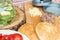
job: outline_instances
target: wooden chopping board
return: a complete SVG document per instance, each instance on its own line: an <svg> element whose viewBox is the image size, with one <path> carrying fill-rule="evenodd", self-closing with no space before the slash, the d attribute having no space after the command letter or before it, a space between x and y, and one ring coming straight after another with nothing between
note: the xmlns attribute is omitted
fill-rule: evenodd
<svg viewBox="0 0 60 40"><path fill-rule="evenodd" d="M30 14L28 13L28 9L31 8L35 7L35 6L32 5L32 2L29 2L24 4L25 5L26 24L23 25L18 29L18 31L24 34L31 40L39 40L38 36L37 36L37 34L36 34L34 26L33 26L29 23L32 22L33 20L31 20L31 17L29 16ZM44 14L45 13L42 7L36 7L39 8L42 14ZM35 20L38 20L34 18ZM29 20L31 21L29 22ZM59 20L58 21L60 23ZM57 23L57 21L55 23ZM36 23L36 22L34 24ZM39 19L39 18L38 19ZM39 21L40 21L40 20ZM60 25L60 24L59 24ZM35 26L36 27L36 26Z"/></svg>
<svg viewBox="0 0 60 40"><path fill-rule="evenodd" d="M22 25L18 30L18 32L20 32L24 34L31 40L39 40L38 36L36 35L35 28L36 24L38 24L41 20L39 16L33 17L30 16L29 11L28 13L29 8L34 8L36 6L33 6L32 2L28 2L24 4L25 8L26 21L26 24ZM42 8L43 7L36 7L39 8L42 14L44 14L44 12ZM34 25L34 26L33 27L33 25Z"/></svg>

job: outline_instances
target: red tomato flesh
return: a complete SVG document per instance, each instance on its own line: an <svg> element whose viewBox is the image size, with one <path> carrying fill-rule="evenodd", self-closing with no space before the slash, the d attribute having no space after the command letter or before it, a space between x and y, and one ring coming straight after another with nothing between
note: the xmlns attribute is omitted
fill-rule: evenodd
<svg viewBox="0 0 60 40"><path fill-rule="evenodd" d="M0 40L2 40L2 34L0 34Z"/></svg>
<svg viewBox="0 0 60 40"><path fill-rule="evenodd" d="M6 34L4 35L0 34L0 40L23 40L23 38L20 34L14 33L16 34L12 34L8 35Z"/></svg>
<svg viewBox="0 0 60 40"><path fill-rule="evenodd" d="M12 40L11 39L14 40L23 40L23 37L19 34L16 33L14 34L9 35L12 36L8 38L11 38L8 40ZM14 39L12 39L12 38L13 38Z"/></svg>

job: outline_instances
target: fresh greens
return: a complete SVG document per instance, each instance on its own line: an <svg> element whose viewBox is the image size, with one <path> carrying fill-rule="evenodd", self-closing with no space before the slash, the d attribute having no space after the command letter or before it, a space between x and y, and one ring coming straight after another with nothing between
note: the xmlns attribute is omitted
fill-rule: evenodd
<svg viewBox="0 0 60 40"><path fill-rule="evenodd" d="M0 26L4 26L10 23L12 19L13 19L15 15L15 11L12 5L11 0L7 1L9 0L5 0L5 2L4 3L0 3Z"/></svg>

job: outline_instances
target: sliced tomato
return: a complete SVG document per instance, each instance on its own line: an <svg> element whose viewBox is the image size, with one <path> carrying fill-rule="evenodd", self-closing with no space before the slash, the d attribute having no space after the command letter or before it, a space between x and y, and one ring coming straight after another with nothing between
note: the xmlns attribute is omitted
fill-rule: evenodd
<svg viewBox="0 0 60 40"><path fill-rule="evenodd" d="M8 40L9 36L8 38L9 35L3 35L3 39L1 40Z"/></svg>
<svg viewBox="0 0 60 40"><path fill-rule="evenodd" d="M8 40L14 40L13 34L10 34Z"/></svg>
<svg viewBox="0 0 60 40"><path fill-rule="evenodd" d="M2 34L0 34L0 40L2 40Z"/></svg>
<svg viewBox="0 0 60 40"><path fill-rule="evenodd" d="M9 38L9 40L23 40L23 38L20 34L14 33L16 34L11 34Z"/></svg>
<svg viewBox="0 0 60 40"><path fill-rule="evenodd" d="M0 40L23 40L23 39L22 35L15 33L16 34L4 35L2 37L2 34L0 34Z"/></svg>

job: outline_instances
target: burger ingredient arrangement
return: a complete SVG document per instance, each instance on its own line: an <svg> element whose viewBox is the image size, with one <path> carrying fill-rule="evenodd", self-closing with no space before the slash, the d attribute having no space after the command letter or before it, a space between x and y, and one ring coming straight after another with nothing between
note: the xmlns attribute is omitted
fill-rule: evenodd
<svg viewBox="0 0 60 40"><path fill-rule="evenodd" d="M36 7L36 9L35 9L35 6L32 5L31 1L30 3L29 2L25 4L26 23L19 28L18 31L24 34L31 40L60 40L60 21L59 20L60 20L60 16L51 15L51 14L48 15L46 12L44 12L44 10L42 9L42 7ZM44 16L42 21L42 16ZM38 12L38 10L41 12ZM37 13L40 13L37 15ZM36 12L35 10L37 10ZM33 15L31 16L31 15ZM42 12L43 11L43 12ZM36 14L36 15L35 14ZM41 16L40 16L41 15Z"/></svg>
<svg viewBox="0 0 60 40"><path fill-rule="evenodd" d="M54 18L52 17L52 18L54 22L53 22L53 25L52 22L50 22L51 20L48 19L51 19L48 14L48 16L46 15L44 17L42 21L42 18L41 18L44 14L47 14L42 12L42 9L41 10L38 8L33 6L33 7L31 3L29 4L29 3L27 3L25 4L25 15L26 15L26 23L19 28L18 31L21 32L22 34L25 34L30 40L60 40L60 21L59 21L60 20L60 17L57 17L55 18L55 15ZM1 22L0 23L1 26L3 26L9 24L13 18L15 14L15 12L13 6L10 4L10 2L7 0L7 2L6 3L4 2L4 6L2 6L0 7L1 10L0 10L0 20ZM17 33L14 33L14 34L8 34L8 33L7 34L0 34L0 40L26 40L26 38L25 37L22 37L23 35L17 34ZM9 30L8 32L10 32ZM45 17L47 17L45 18ZM46 18L48 18L46 19ZM48 22L48 21L50 21ZM8 6L8 7L7 6ZM44 20L44 21L43 21ZM5 32L4 32L5 33ZM25 39L24 38L25 38Z"/></svg>

